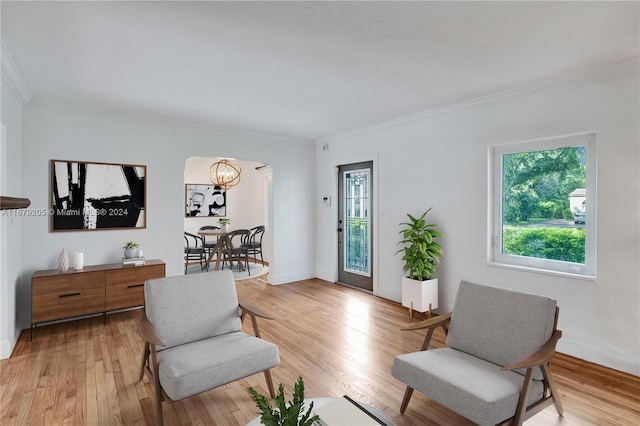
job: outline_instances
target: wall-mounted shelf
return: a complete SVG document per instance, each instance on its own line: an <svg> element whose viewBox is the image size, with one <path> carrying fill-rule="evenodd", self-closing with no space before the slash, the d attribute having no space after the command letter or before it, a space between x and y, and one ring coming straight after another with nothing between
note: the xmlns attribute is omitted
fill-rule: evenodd
<svg viewBox="0 0 640 426"><path fill-rule="evenodd" d="M29 199L27 198L10 197L6 196L0 196L0 210L15 209L20 209L28 207L31 203Z"/></svg>

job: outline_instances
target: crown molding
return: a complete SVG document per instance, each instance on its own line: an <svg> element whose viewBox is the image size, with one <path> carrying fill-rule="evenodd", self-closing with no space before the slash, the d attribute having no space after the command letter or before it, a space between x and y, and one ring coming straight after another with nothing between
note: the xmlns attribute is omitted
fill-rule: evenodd
<svg viewBox="0 0 640 426"><path fill-rule="evenodd" d="M33 96L20 71L5 45L3 41L0 40L1 48L1 54L0 59L2 79L5 81L22 106L32 100Z"/></svg>
<svg viewBox="0 0 640 426"><path fill-rule="evenodd" d="M341 133L320 138L315 141L318 143L326 143L375 131L439 115L460 111L479 106L491 105L505 103L540 95L619 78L629 75L639 74L640 70L640 56L629 59L593 68L577 73L566 74L536 81L531 84L485 96L475 98L453 104L435 108L429 110Z"/></svg>

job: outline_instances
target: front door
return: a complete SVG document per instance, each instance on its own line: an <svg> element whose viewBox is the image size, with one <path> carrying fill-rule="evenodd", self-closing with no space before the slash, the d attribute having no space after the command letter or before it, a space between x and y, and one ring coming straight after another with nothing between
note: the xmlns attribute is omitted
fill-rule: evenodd
<svg viewBox="0 0 640 426"><path fill-rule="evenodd" d="M354 164L339 166L338 211L338 242L339 264L338 281L342 283L373 291L372 262L372 191L373 161Z"/></svg>

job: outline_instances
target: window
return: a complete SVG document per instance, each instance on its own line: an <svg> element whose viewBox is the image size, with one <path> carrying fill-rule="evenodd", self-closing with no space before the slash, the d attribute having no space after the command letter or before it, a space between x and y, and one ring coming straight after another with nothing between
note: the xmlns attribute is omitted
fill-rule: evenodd
<svg viewBox="0 0 640 426"><path fill-rule="evenodd" d="M573 276L595 278L596 201L595 166L595 133L586 133L491 147L489 156L491 189L489 193L490 218L489 237L489 264Z"/></svg>
<svg viewBox="0 0 640 426"><path fill-rule="evenodd" d="M344 247L345 271L370 277L371 275L369 257L370 259L370 223L369 219L370 193L370 169L344 171L345 216L345 242Z"/></svg>

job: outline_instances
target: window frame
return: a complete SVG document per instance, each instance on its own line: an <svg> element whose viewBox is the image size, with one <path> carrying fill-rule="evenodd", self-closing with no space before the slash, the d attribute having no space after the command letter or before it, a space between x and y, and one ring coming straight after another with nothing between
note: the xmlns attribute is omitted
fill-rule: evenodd
<svg viewBox="0 0 640 426"><path fill-rule="evenodd" d="M596 277L597 217L597 201L596 132L586 132L575 134L523 141L512 143L490 146L488 152L488 207L487 262L490 266L494 266L528 271L556 275L593 281ZM585 264L502 253L503 212L502 208L503 194L503 184L502 155L509 154L549 150L558 148L586 146L586 199L590 201L586 203L585 244Z"/></svg>

